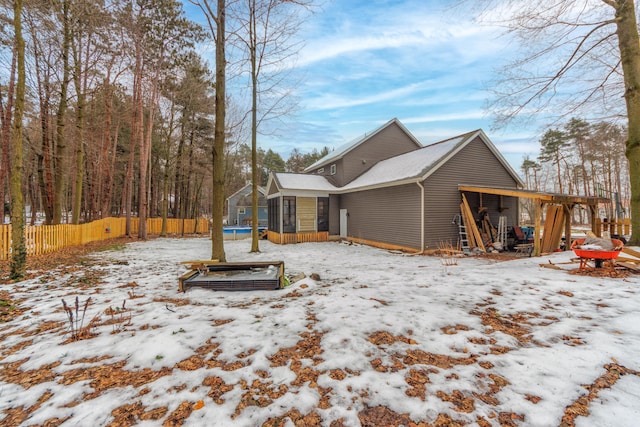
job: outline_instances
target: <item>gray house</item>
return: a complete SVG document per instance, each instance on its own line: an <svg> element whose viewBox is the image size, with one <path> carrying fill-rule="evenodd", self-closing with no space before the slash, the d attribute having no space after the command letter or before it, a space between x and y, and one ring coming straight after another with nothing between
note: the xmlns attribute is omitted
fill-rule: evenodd
<svg viewBox="0 0 640 427"><path fill-rule="evenodd" d="M249 183L227 198L228 225L246 226L251 225L252 217L252 185ZM258 221L260 226L266 226L268 217L267 204L265 196L265 188L258 186Z"/></svg>
<svg viewBox="0 0 640 427"><path fill-rule="evenodd" d="M269 240L276 243L290 243L328 240L334 236L385 248L417 251L436 248L442 242L456 243L460 234L455 219L460 212L461 194L460 188L466 186L516 189L523 186L522 181L481 129L423 147L397 119L393 119L374 131L334 151L305 170L305 174L271 173L266 188L269 211ZM469 192L465 195L474 213L485 212L493 218L505 216L508 225L518 225L518 201L517 197Z"/></svg>

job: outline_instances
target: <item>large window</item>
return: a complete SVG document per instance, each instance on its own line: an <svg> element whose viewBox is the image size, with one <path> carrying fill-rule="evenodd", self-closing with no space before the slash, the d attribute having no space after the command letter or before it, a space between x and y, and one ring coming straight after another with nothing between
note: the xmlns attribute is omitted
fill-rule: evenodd
<svg viewBox="0 0 640 427"><path fill-rule="evenodd" d="M296 197L287 196L289 197L283 197L283 233L296 233Z"/></svg>
<svg viewBox="0 0 640 427"><path fill-rule="evenodd" d="M329 197L317 197L317 231L329 231Z"/></svg>
<svg viewBox="0 0 640 427"><path fill-rule="evenodd" d="M279 198L273 198L268 200L268 230L276 232L280 232L280 215L279 202Z"/></svg>

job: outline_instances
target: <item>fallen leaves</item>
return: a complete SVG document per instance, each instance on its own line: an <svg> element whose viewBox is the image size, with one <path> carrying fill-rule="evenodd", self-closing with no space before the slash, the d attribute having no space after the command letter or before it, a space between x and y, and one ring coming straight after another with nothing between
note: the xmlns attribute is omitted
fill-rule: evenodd
<svg viewBox="0 0 640 427"><path fill-rule="evenodd" d="M8 322L19 316L23 313L24 309L20 306L18 302L13 300L10 295L8 291L2 290L0 293L0 323Z"/></svg>
<svg viewBox="0 0 640 427"><path fill-rule="evenodd" d="M401 342L412 345L417 344L415 340L400 335L396 336L386 331L377 331L371 334L370 334L367 340L373 344L377 346L387 345L390 346L397 342Z"/></svg>
<svg viewBox="0 0 640 427"><path fill-rule="evenodd" d="M454 409L458 412L467 413L473 412L475 408L475 400L458 390L454 390L450 395L442 391L435 392L436 394L441 400L452 403L454 405Z"/></svg>
<svg viewBox="0 0 640 427"><path fill-rule="evenodd" d="M585 417L589 415L588 405L597 398L600 391L611 387L624 375L634 375L640 377L640 371L631 370L616 363L612 363L604 366L606 372L595 380L592 384L583 386L588 392L588 394L581 396L573 403L566 407L560 427L575 427L575 419L579 416Z"/></svg>
<svg viewBox="0 0 640 427"><path fill-rule="evenodd" d="M234 389L234 385L226 384L223 379L217 376L208 376L203 380L202 385L206 387L210 387L210 389L206 396L212 399L215 403L221 405L226 401L222 397L224 394Z"/></svg>
<svg viewBox="0 0 640 427"><path fill-rule="evenodd" d="M426 384L430 383L429 374L434 374L439 372L438 370L430 368L431 369L410 369L405 379L410 388L405 391L405 394L410 397L416 397L423 401L425 400L426 396Z"/></svg>
<svg viewBox="0 0 640 427"><path fill-rule="evenodd" d="M486 332L490 334L497 331L510 335L516 338L520 343L531 342L529 318L540 316L536 313L529 313L501 314L494 308L489 308L484 311L474 310L470 313L480 317L483 325L488 328Z"/></svg>
<svg viewBox="0 0 640 427"><path fill-rule="evenodd" d="M266 307L275 311L297 303L307 314L299 318L301 330L294 345L269 347L271 354L266 354L258 342L245 345L229 354L222 353L223 326L235 321L229 314L218 313L219 319L207 318L207 326L211 328L211 337L195 345L190 355L173 366L156 371L125 368L124 362L105 355L65 362L63 369L57 364L44 365L37 369L23 370L26 359L2 364L0 374L3 381L20 384L27 388L48 382L66 385L81 383L85 394L78 392L70 402L60 402L62 407L72 407L95 398L106 391L129 387L134 388L131 401L111 411L110 426L126 426L152 421L155 425L174 426L197 422L192 419L217 411L216 405L229 404L235 418L245 419L245 411L259 413L264 426L308 426L325 425L339 427L359 422L364 426L459 426L476 423L482 427L494 425L520 426L525 423L524 415L509 410L507 395L510 383L518 380L507 375L499 356L518 347L510 337L515 337L520 344L530 343L534 328L543 327L542 320L559 321L533 312L503 312L487 306L499 307L490 298L477 305L474 313L479 319L449 321L450 325L431 326L431 332L448 345L434 349L423 330L418 335L421 342L416 342L412 331L401 329L384 330L386 323L381 322L369 333L344 340L341 345L357 348L356 343L364 346L362 353L364 374L347 366L352 361L324 363L323 349L331 342L318 327L318 317L325 320L308 296L321 286L301 287L279 295L277 299L259 298L244 302L243 308ZM52 321L38 323L34 320L33 325L21 330L5 327L0 330L0 340L13 335L22 337L2 349L2 357L26 350L42 334L57 336L65 334L65 323ZM377 406L380 390L373 386L369 375L394 384L394 393L410 405L442 400L447 413L429 413L417 420L415 413L407 414L392 404ZM577 416L588 414L589 406L598 390L613 385L620 375L639 374L613 363L608 367L607 373L586 388L589 393L567 407L564 421L573 422ZM52 400L50 392L43 392L32 406L10 408L1 413L0 424L10 426L25 423L31 413ZM2 322L10 322L24 303L11 300L9 293L0 293L0 313ZM173 306L181 315L199 303L185 298L155 297L152 301ZM307 387L317 401L301 412L288 402ZM373 309L398 308L393 299L366 296L364 301ZM143 402L152 402L154 397L163 392L176 397L168 406L146 407ZM568 345L585 345L576 331L560 337ZM139 297L137 283L130 282L118 287L129 291L129 298ZM197 377L195 384L186 379L167 383L158 380L166 376L182 374L182 378ZM63 419L51 418L41 425L54 426L66 422L78 422L71 417ZM535 405L541 401L535 390L521 398ZM331 409L342 405L359 419L347 418L344 412ZM269 364L285 375L273 379ZM160 327L147 324L136 328L137 332ZM96 277L76 272L73 280ZM574 297L573 293L561 289L558 294L568 298ZM268 357L267 365L255 363L263 357ZM260 312L256 319L266 318L272 314ZM598 303L597 309L608 309L605 303ZM175 323L167 333L177 334ZM493 291L497 301L502 293ZM13 305L11 313L2 309ZM161 307L164 315L177 316L167 312ZM36 320L38 313L29 312ZM118 315L117 310L106 315ZM190 332L188 323L183 326Z"/></svg>
<svg viewBox="0 0 640 427"><path fill-rule="evenodd" d="M72 384L79 381L88 381L91 388L93 388L93 392L89 393L84 396L85 400L96 398L104 391L108 389L119 387L131 386L136 388L155 381L160 378L172 374L172 368L163 367L159 370L154 370L147 368L137 371L124 370L125 361L120 361L112 364L106 364L90 367L85 367L66 371L60 375L59 383L65 385Z"/></svg>

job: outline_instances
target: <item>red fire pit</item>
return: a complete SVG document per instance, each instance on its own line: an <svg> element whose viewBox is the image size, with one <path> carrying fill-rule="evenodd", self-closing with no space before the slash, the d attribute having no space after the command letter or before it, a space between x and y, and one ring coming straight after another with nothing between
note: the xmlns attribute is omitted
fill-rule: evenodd
<svg viewBox="0 0 640 427"><path fill-rule="evenodd" d="M606 260L609 264L610 268L613 268L614 261L620 253L624 244L621 240L615 239L610 239L615 249L611 250L585 249L580 248L584 243L585 239L583 237L572 242L571 248L580 259L580 269L585 269L592 268L587 264L593 259L596 268L601 268Z"/></svg>

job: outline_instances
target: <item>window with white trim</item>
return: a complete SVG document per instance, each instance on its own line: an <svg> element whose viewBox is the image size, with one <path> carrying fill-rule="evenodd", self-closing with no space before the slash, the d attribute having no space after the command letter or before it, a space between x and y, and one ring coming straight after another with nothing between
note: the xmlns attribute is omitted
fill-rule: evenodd
<svg viewBox="0 0 640 427"><path fill-rule="evenodd" d="M335 175L336 173L336 164L332 164L330 168L330 171L331 175Z"/></svg>

